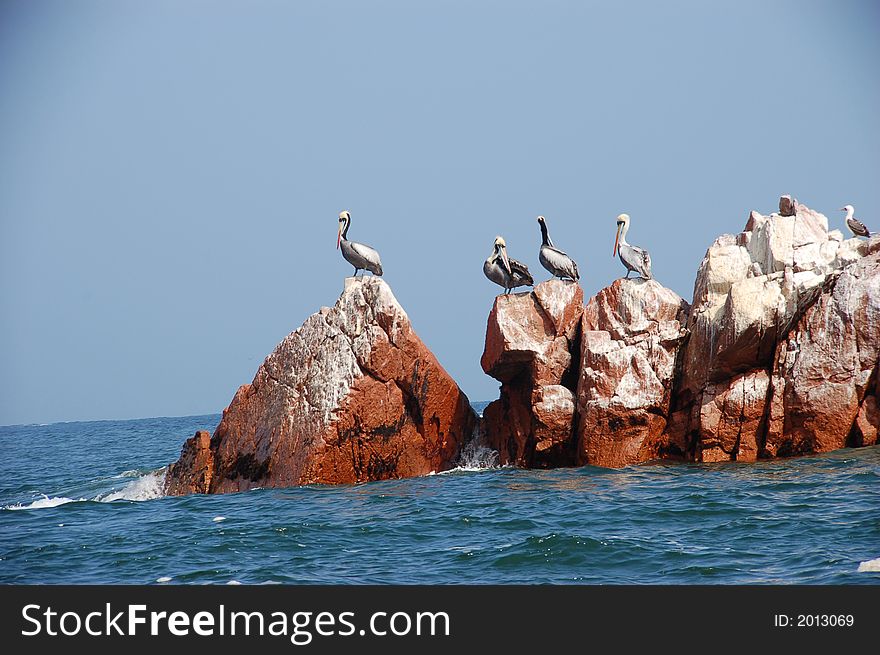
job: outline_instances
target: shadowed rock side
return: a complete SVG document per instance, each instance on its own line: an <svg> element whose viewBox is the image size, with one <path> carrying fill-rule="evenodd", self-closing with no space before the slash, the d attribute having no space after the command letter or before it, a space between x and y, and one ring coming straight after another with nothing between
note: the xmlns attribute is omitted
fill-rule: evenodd
<svg viewBox="0 0 880 655"><path fill-rule="evenodd" d="M788 207L790 216L752 212L742 234L720 236L709 249L700 266L695 284L694 303L687 326L690 334L682 354L683 366L665 439L669 444L681 444L688 458L698 461L754 461L758 458L810 453L876 441L876 415L871 384L876 375L880 328L876 306L880 301L876 261L870 254L880 249L879 240L844 239L839 230L828 231L827 217L799 204Z"/></svg>
<svg viewBox="0 0 880 655"><path fill-rule="evenodd" d="M580 375L577 396L578 423L577 463L609 467L618 467L653 459L665 452L661 437L666 427L679 347L686 334L684 328L689 306L683 299L654 280L634 279L618 279L591 299L583 314Z"/></svg>
<svg viewBox="0 0 880 655"><path fill-rule="evenodd" d="M239 388L210 440L202 431L185 443L179 460L169 468L166 483L168 494L234 492L256 487L281 487L312 483L347 483L422 475L452 467L461 447L477 428L477 418L464 394L419 339L387 284L379 278L346 278L344 291L333 308L324 308L308 318L302 326L283 340L261 365L252 383Z"/></svg>
<svg viewBox="0 0 880 655"><path fill-rule="evenodd" d="M575 393L577 377L579 325L583 306L583 292L579 285L571 281L549 280L536 286L532 292L497 296L488 320L485 348L481 362L484 371L501 382L500 398L486 407L483 414L483 429L488 445L498 450L500 463L529 467L573 466L575 460L573 430L575 419Z"/></svg>

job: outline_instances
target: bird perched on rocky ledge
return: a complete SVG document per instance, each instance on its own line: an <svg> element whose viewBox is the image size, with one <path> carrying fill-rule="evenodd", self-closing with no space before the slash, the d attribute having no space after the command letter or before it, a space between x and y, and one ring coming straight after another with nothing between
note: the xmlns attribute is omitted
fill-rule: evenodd
<svg viewBox="0 0 880 655"><path fill-rule="evenodd" d="M854 236L859 237L864 237L869 238L871 234L867 227L859 220L854 217L854 207L851 205L847 205L839 209L846 212L845 223Z"/></svg>
<svg viewBox="0 0 880 655"><path fill-rule="evenodd" d="M341 248L343 258L355 267L354 275L356 276L359 270L368 270L375 275L382 276L383 271L379 253L373 248L364 244L347 240L347 234L351 221L351 217L349 211L341 211L339 215L339 221L337 243L337 249Z"/></svg>
<svg viewBox="0 0 880 655"><path fill-rule="evenodd" d="M526 265L516 260L509 258L506 251L506 241L499 235L494 241L493 252L484 263L483 268L484 273L488 279L505 288L505 294L509 293L511 289L521 286L530 286L535 283Z"/></svg>
<svg viewBox="0 0 880 655"><path fill-rule="evenodd" d="M648 251L642 248L628 244L626 241L626 235L629 229L630 217L626 214L620 214L617 218L617 236L615 242L613 255L618 254L621 261L627 269L627 279L630 272L636 272L644 279L648 280L652 279L651 263L651 259Z"/></svg>
<svg viewBox="0 0 880 655"><path fill-rule="evenodd" d="M556 277L565 278L575 281L579 280L579 274L577 266L573 259L561 250L555 247L549 235L544 216L538 216L537 220L540 226L542 237L542 244L539 251L539 261L544 267Z"/></svg>

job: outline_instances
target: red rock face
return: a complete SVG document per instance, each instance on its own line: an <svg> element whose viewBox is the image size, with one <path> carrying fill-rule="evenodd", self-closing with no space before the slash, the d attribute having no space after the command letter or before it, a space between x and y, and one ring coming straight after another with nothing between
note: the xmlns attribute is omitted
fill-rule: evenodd
<svg viewBox="0 0 880 655"><path fill-rule="evenodd" d="M165 480L174 480L175 489L185 489L184 493L208 493L213 475L214 469L213 453L210 448L210 434L206 431L197 431L195 435L185 442L179 460L170 466Z"/></svg>
<svg viewBox="0 0 880 655"><path fill-rule="evenodd" d="M825 452L847 446L876 443L877 427L876 381L880 351L880 252L864 258L846 269L833 284L806 312L796 326L778 346L774 363L771 417L765 447L767 456L778 456Z"/></svg>
<svg viewBox="0 0 880 655"><path fill-rule="evenodd" d="M694 418L694 424L700 425L701 433L695 460L706 462L733 461L756 461L763 433L766 429L765 405L770 387L770 377L764 369L737 376L731 380L709 385L702 396L702 403L694 405L694 411L698 413Z"/></svg>
<svg viewBox="0 0 880 655"><path fill-rule="evenodd" d="M685 335L683 328L689 305L673 292L653 280L619 279L591 299L584 312L581 351L580 377L577 394L578 428L577 463L609 467L619 467L655 458L662 453L666 444L662 438L666 427L679 347Z"/></svg>
<svg viewBox="0 0 880 655"><path fill-rule="evenodd" d="M312 483L347 483L422 475L452 467L464 442L473 435L478 421L463 393L413 331L409 319L381 278L346 279L346 288L335 307L312 315L299 329L283 340L258 370L252 383L239 388L210 441L204 432L186 442L179 461L170 467L165 483L169 494L234 492L256 487L281 487Z"/></svg>
<svg viewBox="0 0 880 655"><path fill-rule="evenodd" d="M482 364L485 371L502 382L500 398L484 410L484 426L502 462L526 466L568 465L573 454L575 463L619 467L661 457L704 462L747 461L877 443L880 424L878 393L880 332L880 239L845 239L838 230L829 231L827 217L783 197L780 214L750 214L744 233L720 236L709 249L697 274L693 307L655 281L621 279L599 292L584 308L579 336L570 329L578 307L564 299L547 312L550 286L540 285L534 293L498 298L490 316ZM580 357L570 358L572 346L580 340ZM578 380L576 394L569 399L574 374ZM569 442L569 426L575 424L575 438Z"/></svg>
<svg viewBox="0 0 880 655"><path fill-rule="evenodd" d="M485 408L483 415L483 430L490 445L498 450L500 463L531 467L563 466L574 464L573 433L575 404L573 391L576 378L577 355L572 358L579 334L580 317L583 310L583 291L575 282L550 280L536 286L532 292L497 296L488 320L485 349L481 361L484 371L502 382L500 398Z"/></svg>

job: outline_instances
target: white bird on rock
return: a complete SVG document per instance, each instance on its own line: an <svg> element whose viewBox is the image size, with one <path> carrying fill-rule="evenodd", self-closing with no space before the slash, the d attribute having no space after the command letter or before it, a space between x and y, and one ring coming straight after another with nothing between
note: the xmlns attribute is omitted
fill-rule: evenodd
<svg viewBox="0 0 880 655"><path fill-rule="evenodd" d="M341 248L343 258L355 267L354 275L356 276L359 270L368 270L375 275L382 276L383 271L379 253L373 248L364 244L347 240L347 234L351 221L351 217L349 211L341 211L339 215L339 221L337 243L337 249Z"/></svg>
<svg viewBox="0 0 880 655"><path fill-rule="evenodd" d="M871 236L870 232L866 226L859 220L854 217L854 207L851 205L846 205L839 210L846 212L845 222L850 231L857 237L865 237L867 238Z"/></svg>
<svg viewBox="0 0 880 655"><path fill-rule="evenodd" d="M537 220L540 226L542 237L542 244L539 251L539 260L544 267L556 277L567 278L576 281L580 278L577 266L573 259L561 250L555 247L549 235L544 216L538 216Z"/></svg>
<svg viewBox="0 0 880 655"><path fill-rule="evenodd" d="M639 274L644 279L648 280L652 279L651 265L651 259L648 251L642 248L628 244L626 241L626 235L629 229L630 217L626 214L620 214L617 218L617 235L614 248L614 254L618 254L621 261L627 269L627 273L626 277L628 278L631 271Z"/></svg>
<svg viewBox="0 0 880 655"><path fill-rule="evenodd" d="M506 241L499 235L494 241L493 252L484 263L483 270L487 278L505 289L505 295L512 289L520 286L533 285L533 280L526 265L518 261L509 258L506 251Z"/></svg>

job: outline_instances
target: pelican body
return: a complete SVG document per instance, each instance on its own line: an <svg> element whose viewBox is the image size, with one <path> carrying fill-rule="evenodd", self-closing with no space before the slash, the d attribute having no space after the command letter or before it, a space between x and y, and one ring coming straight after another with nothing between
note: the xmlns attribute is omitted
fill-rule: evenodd
<svg viewBox="0 0 880 655"><path fill-rule="evenodd" d="M859 237L864 237L869 238L871 234L867 227L859 220L854 217L854 207L851 205L847 205L840 209L846 212L845 223L854 236Z"/></svg>
<svg viewBox="0 0 880 655"><path fill-rule="evenodd" d="M347 240L347 234L351 220L350 212L342 211L339 215L339 223L337 241L337 249L341 249L344 259L355 267L354 275L356 276L359 270L368 270L375 275L382 276L383 271L379 253L373 248L367 245Z"/></svg>
<svg viewBox="0 0 880 655"><path fill-rule="evenodd" d="M495 239L492 255L484 262L483 271L487 278L505 289L505 294L509 293L511 289L521 286L530 286L534 283L526 265L508 257L506 250L506 244L503 238L499 236Z"/></svg>
<svg viewBox="0 0 880 655"><path fill-rule="evenodd" d="M579 274L576 262L572 259L563 251L555 247L549 235L544 216L539 216L537 220L540 226L542 237L542 244L539 251L539 261L544 267L556 277L569 279L575 281L579 280Z"/></svg>
<svg viewBox="0 0 880 655"><path fill-rule="evenodd" d="M627 269L627 279L629 276L630 272L635 272L644 279L648 280L652 279L651 264L651 259L648 251L642 248L628 244L626 240L626 235L629 229L630 217L626 214L620 214L617 218L617 235L614 248L614 254L618 254L621 261Z"/></svg>

